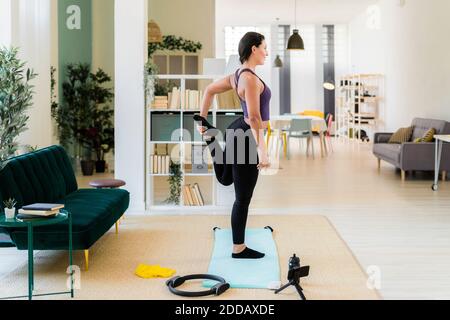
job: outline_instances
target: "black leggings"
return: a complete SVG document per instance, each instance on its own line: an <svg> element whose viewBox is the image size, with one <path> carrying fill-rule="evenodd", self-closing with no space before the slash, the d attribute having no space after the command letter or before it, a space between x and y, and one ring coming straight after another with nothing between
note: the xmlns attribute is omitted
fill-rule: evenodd
<svg viewBox="0 0 450 320"><path fill-rule="evenodd" d="M236 199L233 206L231 218L231 222L233 238L233 243L237 245L245 243L245 232L248 214L248 210L258 178L259 172L257 165L259 161L256 144L252 131L249 125L244 121L244 117L240 117L229 126L225 135L226 147L222 150L218 142L214 140L208 143L213 160L215 173L218 180L222 185L228 186L234 183L235 195Z"/></svg>

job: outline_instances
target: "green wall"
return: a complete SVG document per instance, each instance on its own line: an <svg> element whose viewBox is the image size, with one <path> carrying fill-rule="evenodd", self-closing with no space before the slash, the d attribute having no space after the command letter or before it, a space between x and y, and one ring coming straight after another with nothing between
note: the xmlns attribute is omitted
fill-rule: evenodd
<svg viewBox="0 0 450 320"><path fill-rule="evenodd" d="M59 100L62 101L62 84L65 80L66 66L71 63L87 63L92 64L92 0L58 0L58 37L59 43L58 47L59 65L58 71L59 73L59 85L60 91ZM75 10L66 11L72 7Z"/></svg>

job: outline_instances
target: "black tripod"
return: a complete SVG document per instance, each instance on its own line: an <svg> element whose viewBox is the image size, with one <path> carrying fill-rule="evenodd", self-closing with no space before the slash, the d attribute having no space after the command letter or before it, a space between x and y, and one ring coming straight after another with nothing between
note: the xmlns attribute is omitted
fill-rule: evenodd
<svg viewBox="0 0 450 320"><path fill-rule="evenodd" d="M288 283L279 289L274 292L277 294L290 286L294 286L299 294L302 300L307 300L304 294L303 295L303 290L300 284L300 279L309 275L310 266L306 266L302 267L300 265L300 260L295 254L290 258L289 262Z"/></svg>

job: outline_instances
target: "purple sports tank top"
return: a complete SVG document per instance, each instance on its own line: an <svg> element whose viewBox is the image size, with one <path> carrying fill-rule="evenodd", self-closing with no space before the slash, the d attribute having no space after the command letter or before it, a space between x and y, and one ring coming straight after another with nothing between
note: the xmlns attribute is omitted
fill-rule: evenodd
<svg viewBox="0 0 450 320"><path fill-rule="evenodd" d="M258 77L251 69L242 69L241 71L238 69L235 74L235 78L236 92L238 93L238 86L240 76L244 72L249 72L255 75L264 85L264 89L260 96L260 110L262 121L266 121L270 120L270 109L271 91L269 87L265 84L263 80ZM248 119L248 113L247 106L245 100L242 100L238 94L241 104L244 113L244 117Z"/></svg>

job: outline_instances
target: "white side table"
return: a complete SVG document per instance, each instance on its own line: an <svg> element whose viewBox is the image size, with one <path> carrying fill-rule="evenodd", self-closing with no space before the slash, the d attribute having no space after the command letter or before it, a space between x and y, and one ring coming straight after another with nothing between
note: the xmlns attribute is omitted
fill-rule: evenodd
<svg viewBox="0 0 450 320"><path fill-rule="evenodd" d="M432 186L432 191L437 191L438 189L438 184L440 165L442 153L442 147L444 142L449 143L450 143L450 135L435 135L434 137L436 141L435 156L435 175L434 182Z"/></svg>

